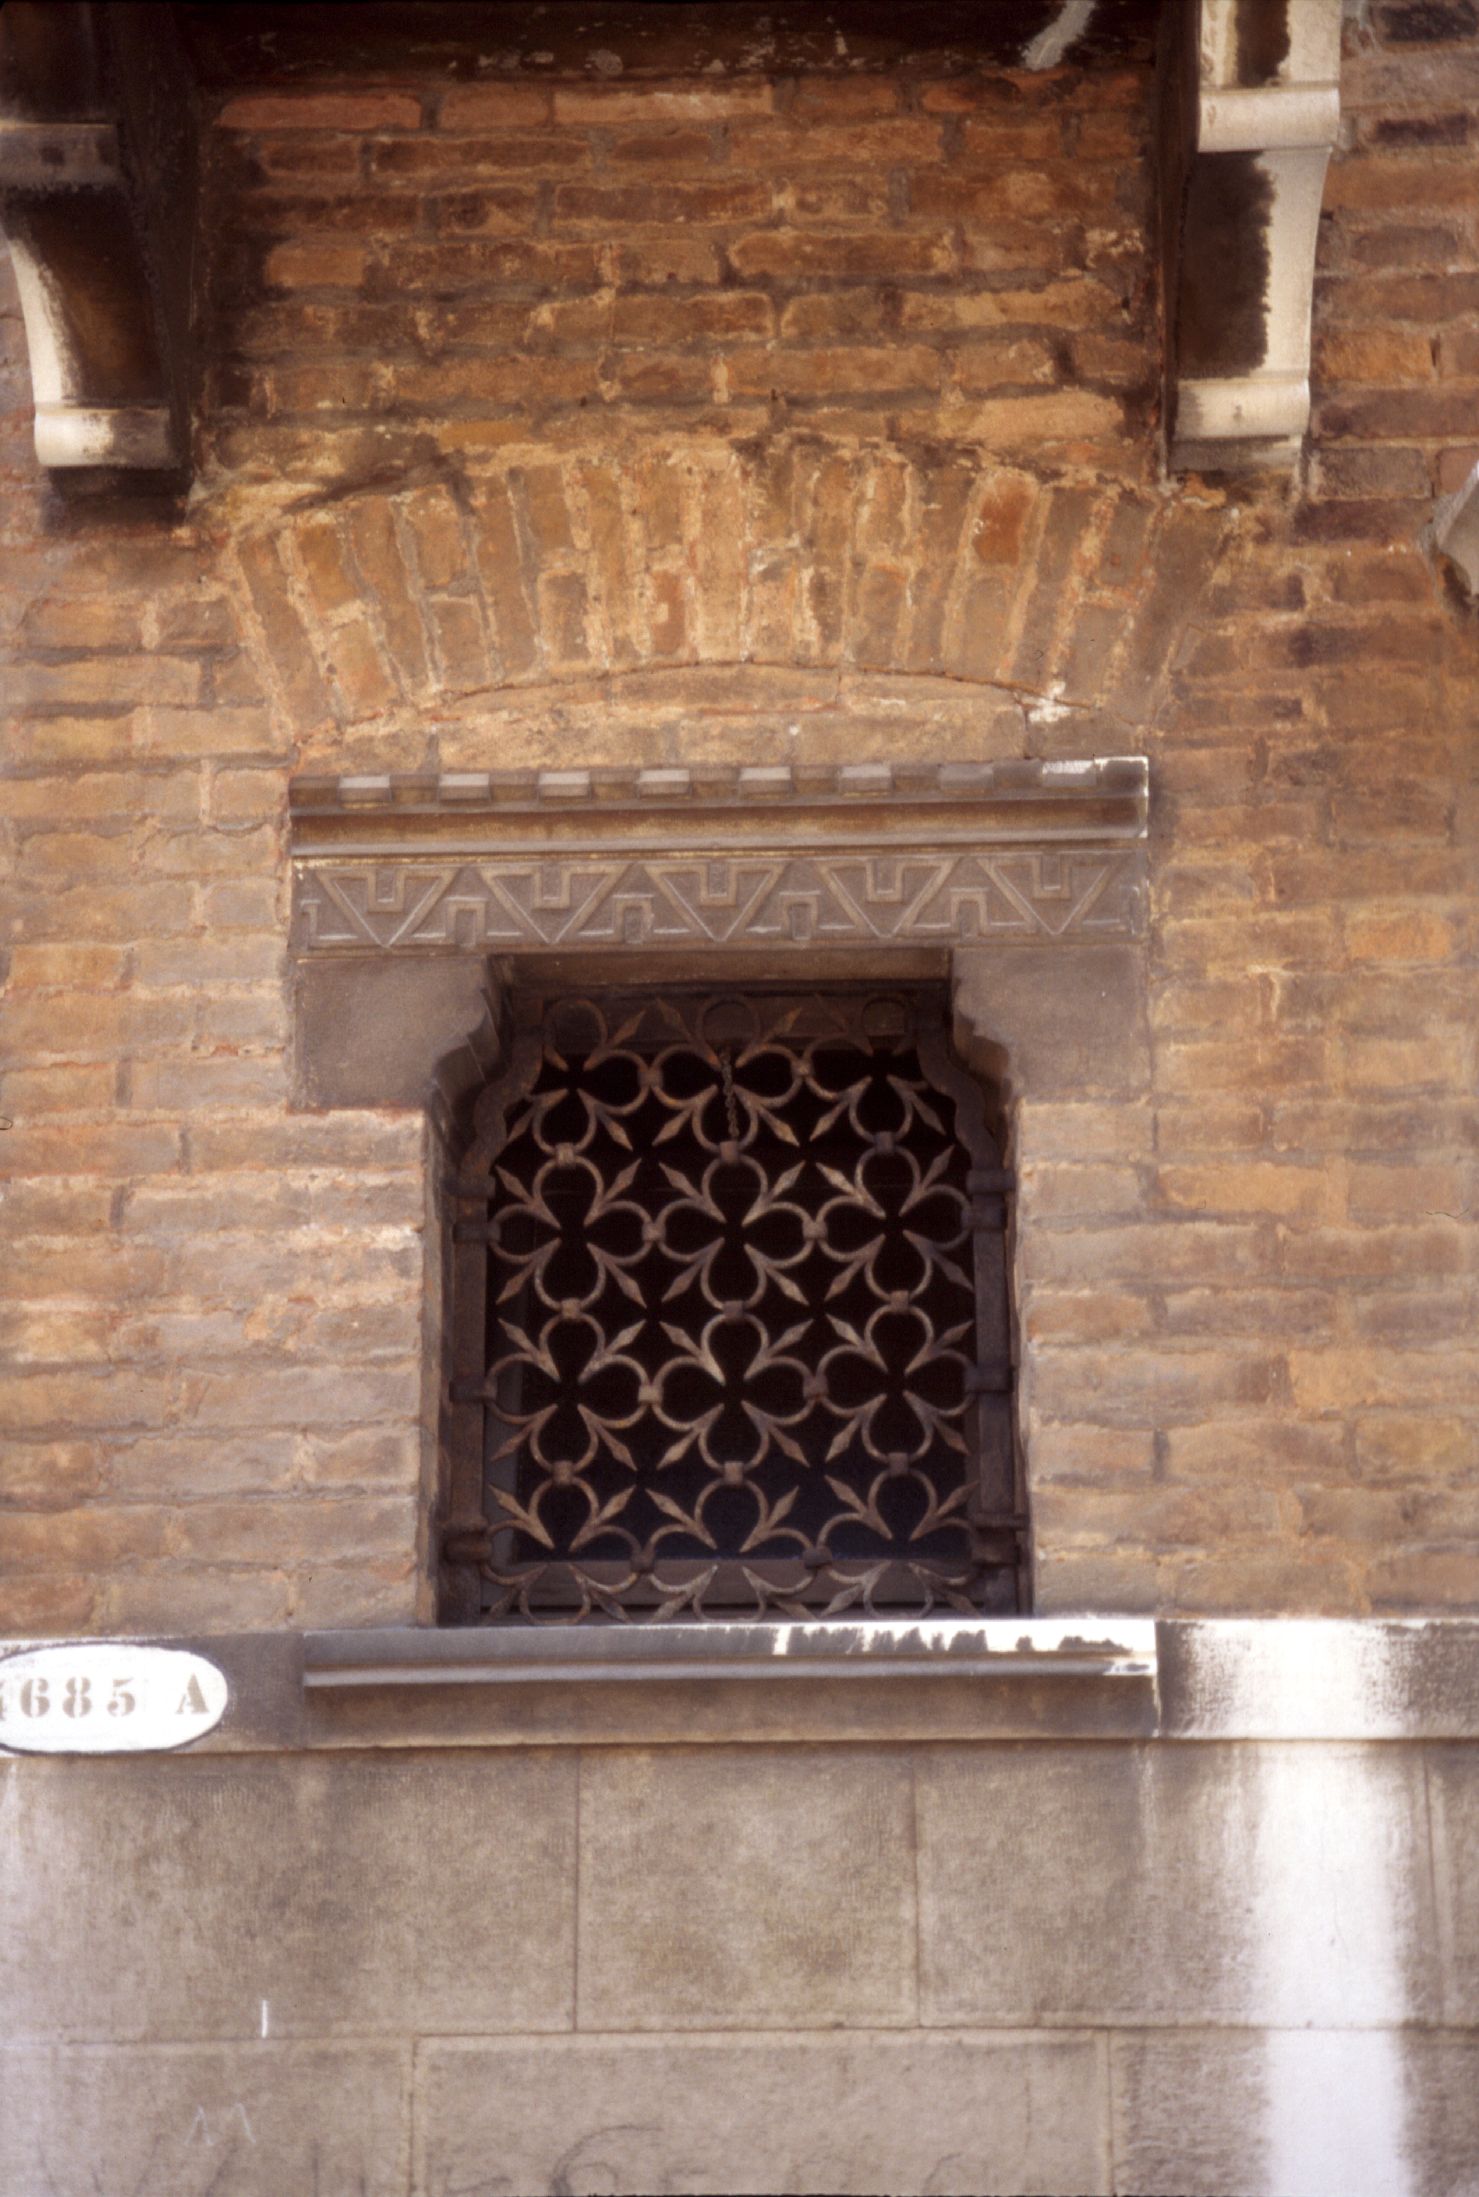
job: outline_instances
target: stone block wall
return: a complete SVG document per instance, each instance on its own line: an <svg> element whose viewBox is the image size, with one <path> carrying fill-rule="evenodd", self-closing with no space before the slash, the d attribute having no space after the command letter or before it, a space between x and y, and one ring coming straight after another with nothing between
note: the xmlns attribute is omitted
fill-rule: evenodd
<svg viewBox="0 0 1479 2197"><path fill-rule="evenodd" d="M556 764L1149 754L1154 795L1144 1075L1015 1092L1023 1429L1043 1608L1359 1611L1471 1607L1476 1585L1475 697L1479 628L1419 543L1432 503L1475 459L1479 53L1464 9L1389 5L1353 19L1318 273L1316 433L1296 481L1161 480L1153 419L1161 322L1150 217L1153 74L1148 44L1094 68L644 72L320 77L222 93L208 131L205 350L197 487L178 507L114 487L66 496L36 475L19 317L4 304L0 606L6 662L0 1624L22 1634L409 1621L426 1610L425 1128L417 1112L300 1113L290 1106L284 803L292 774Z"/></svg>
<svg viewBox="0 0 1479 2197"><path fill-rule="evenodd" d="M506 2197L515 2192L886 2191L1180 2197L1465 2197L1479 2140L1479 1916L1473 1626L1293 1626L1161 1624L1158 1704L1138 1735L1088 1697L1135 1681L917 1676L843 1685L868 1744L797 1743L815 1716L784 1681L713 1692L703 1680L616 1688L610 1742L578 1745L536 1688L419 1687L388 1720L387 1698L319 1712L313 1734L274 1748L300 1715L291 1653L264 1669L257 1642L220 1643L243 1714L188 1758L0 1763L9 1864L0 1881L0 2184L10 2197L87 2197L99 2187L167 2197ZM939 1736L972 1697L967 1721L998 1730L971 1743Z"/></svg>

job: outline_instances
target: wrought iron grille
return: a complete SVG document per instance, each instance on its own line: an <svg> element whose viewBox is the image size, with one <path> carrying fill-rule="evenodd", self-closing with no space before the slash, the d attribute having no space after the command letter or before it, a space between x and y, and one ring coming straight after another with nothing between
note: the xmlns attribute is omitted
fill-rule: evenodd
<svg viewBox="0 0 1479 2197"><path fill-rule="evenodd" d="M517 998L507 1068L483 1094L455 1191L443 1605L453 1622L1014 1610L1023 1605L1024 1553L1014 1457L1004 1231L1008 1182L985 1119L983 1093L949 1051L942 988Z"/></svg>

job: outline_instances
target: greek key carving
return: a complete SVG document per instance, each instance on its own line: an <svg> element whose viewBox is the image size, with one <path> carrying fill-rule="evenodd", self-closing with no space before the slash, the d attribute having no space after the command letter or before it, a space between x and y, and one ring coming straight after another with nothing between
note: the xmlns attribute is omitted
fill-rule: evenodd
<svg viewBox="0 0 1479 2197"><path fill-rule="evenodd" d="M803 948L834 944L885 946L954 945L989 940L1120 939L1138 936L1143 926L1144 852L1138 845L889 851L833 848L821 853L713 852L507 854L460 858L344 856L299 863L295 878L295 935L300 952L504 951L556 947L664 947L694 944Z"/></svg>

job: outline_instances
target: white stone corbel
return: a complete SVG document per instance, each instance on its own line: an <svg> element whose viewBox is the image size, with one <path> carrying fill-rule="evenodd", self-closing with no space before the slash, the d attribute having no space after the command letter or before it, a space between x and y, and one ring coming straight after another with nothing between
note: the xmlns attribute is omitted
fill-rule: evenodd
<svg viewBox="0 0 1479 2197"><path fill-rule="evenodd" d="M1316 242L1326 168L1338 134L1341 0L1193 0L1192 19L1168 105L1173 143L1167 150L1168 459L1173 470L1251 470L1290 466L1296 461L1310 417L1310 329Z"/></svg>
<svg viewBox="0 0 1479 2197"><path fill-rule="evenodd" d="M48 469L101 467L173 472L183 459L182 404L161 297L157 252L149 249L147 195L131 186L119 137L130 44L159 47L158 15L121 5L113 17L91 5L19 0L0 15L0 223L15 270L29 353L37 460Z"/></svg>

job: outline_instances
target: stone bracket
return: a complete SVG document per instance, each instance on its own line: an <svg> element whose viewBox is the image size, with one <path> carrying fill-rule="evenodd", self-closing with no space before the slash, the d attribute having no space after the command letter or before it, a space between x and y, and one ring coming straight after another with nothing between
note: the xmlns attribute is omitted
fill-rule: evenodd
<svg viewBox="0 0 1479 2197"><path fill-rule="evenodd" d="M1293 466L1310 418L1310 329L1316 243L1326 167L1338 134L1341 0L1191 0L1180 52L1167 61L1167 136L1163 202L1169 360L1167 400L1168 453L1171 470L1256 470Z"/></svg>
<svg viewBox="0 0 1479 2197"><path fill-rule="evenodd" d="M175 49L173 10L152 5L58 5L55 0L12 0L0 17L0 221L16 271L30 363L36 456L49 470L104 466L177 473L186 451L183 345L188 314L189 252L176 230L189 226L193 153L183 66Z"/></svg>

